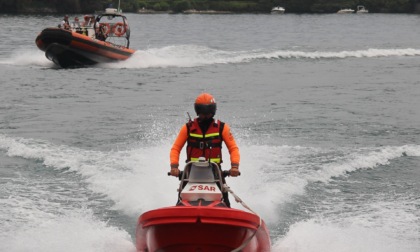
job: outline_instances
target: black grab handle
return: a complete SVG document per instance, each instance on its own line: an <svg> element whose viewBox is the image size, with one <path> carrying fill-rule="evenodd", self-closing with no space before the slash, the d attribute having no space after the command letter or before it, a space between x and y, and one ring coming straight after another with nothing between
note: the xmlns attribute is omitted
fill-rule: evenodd
<svg viewBox="0 0 420 252"><path fill-rule="evenodd" d="M183 173L183 171L180 171L178 177L181 178ZM169 176L171 176L171 173L169 172L166 174Z"/></svg>
<svg viewBox="0 0 420 252"><path fill-rule="evenodd" d="M228 170L224 170L223 172L222 170L222 175L224 178L228 176L230 176L230 171ZM242 174L239 172L238 176L239 176Z"/></svg>

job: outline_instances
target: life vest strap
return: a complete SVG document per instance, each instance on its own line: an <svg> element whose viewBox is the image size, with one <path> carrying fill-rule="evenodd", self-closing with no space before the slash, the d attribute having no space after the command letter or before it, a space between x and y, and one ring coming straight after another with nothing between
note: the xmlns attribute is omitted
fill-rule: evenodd
<svg viewBox="0 0 420 252"><path fill-rule="evenodd" d="M203 141L199 141L197 142L190 142L188 143L188 147L198 148L200 149L209 148L222 147L222 143L221 142L217 143L207 142Z"/></svg>

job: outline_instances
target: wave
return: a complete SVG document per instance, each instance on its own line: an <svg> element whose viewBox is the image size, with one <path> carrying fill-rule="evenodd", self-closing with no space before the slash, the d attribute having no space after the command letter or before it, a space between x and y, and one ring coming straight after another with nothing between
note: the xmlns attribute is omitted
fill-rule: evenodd
<svg viewBox="0 0 420 252"><path fill-rule="evenodd" d="M235 64L246 63L258 60L306 59L312 60L317 59L334 59L357 58L394 57L416 56L420 56L420 49L407 48L403 49L377 49L373 48L364 50L340 51L336 52L328 51L313 51L273 50L260 49L245 51L229 51L213 49L205 46L191 45L173 45L160 48L154 48L136 51L134 55L126 61L98 65L101 67L110 68L155 68L178 67L182 68L197 67L219 64ZM44 53L38 50L26 50L13 53L8 59L0 60L0 64L21 65L30 65L44 67L52 67L55 65L45 57Z"/></svg>
<svg viewBox="0 0 420 252"><path fill-rule="evenodd" d="M391 252L395 251L408 252L413 252L418 251L417 231L410 234L413 237L395 237L395 231L388 230L381 227L365 227L351 223L352 219L346 219L347 223L338 223L327 220L317 220L313 219L296 223L291 226L289 232L285 237L275 241L272 250L282 252L310 252L314 251L333 252L339 251L342 252L351 252L355 251L366 252ZM388 223L394 220L389 218Z"/></svg>
<svg viewBox="0 0 420 252"><path fill-rule="evenodd" d="M143 211L173 204L176 198L175 191L178 181L164 175L168 168L167 156L161 153L168 153L171 145L170 141L161 142L159 146L137 147L131 149L107 152L86 150L60 145L55 145L46 141L32 139L14 138L0 134L0 150L4 150L8 156L39 160L46 166L63 173L74 172L81 175L91 191L105 195L115 203L114 208L122 211L131 216L135 216ZM420 145L392 146L336 150L329 150L297 146L261 146L243 144L241 148L241 169L244 175L239 178L229 178L228 182L232 189L249 205L266 218L268 222L276 222L278 217L275 209L283 203L290 201L294 195L301 195L305 193L305 188L309 183L316 182L328 183L334 177L346 175L359 169L373 169L381 165L385 165L397 158L404 156L420 156ZM229 157L225 147L223 156ZM183 152L179 160L186 160ZM240 206L233 201L233 206Z"/></svg>
<svg viewBox="0 0 420 252"><path fill-rule="evenodd" d="M279 50L268 51L262 50L240 51L228 51L218 50L202 46L190 45L181 45L177 46L170 46L145 50L139 50L129 59L123 62L114 63L105 65L105 67L116 68L154 68L177 67L197 67L218 64L233 64L246 63L258 60L304 59L334 59L357 58L392 57L401 56L420 56L420 50L411 48L403 49L373 49L349 51L330 52L324 51L307 52L303 51Z"/></svg>
<svg viewBox="0 0 420 252"><path fill-rule="evenodd" d="M39 50L35 50L25 49L27 50L22 50L14 52L8 58L0 60L0 64L10 65L25 66L29 66L50 67L54 67L54 64L45 57L45 53Z"/></svg>
<svg viewBox="0 0 420 252"><path fill-rule="evenodd" d="M96 151L55 144L42 140L13 137L0 134L0 150L10 157L17 157L40 162L45 166L46 170L51 169L61 174L74 173L80 175L83 184L88 184L88 189L105 196L113 202L112 209L121 211L134 218L144 211L175 204L178 180L164 175L168 168L167 155L161 156L169 151L170 145L168 140L159 143L159 146L135 147L126 150ZM227 178L228 184L251 208L257 212L270 224L276 225L279 220L279 206L292 200L295 195L303 195L308 184L315 182L329 183L336 176L346 176L350 173L362 169L373 169L388 164L398 158L406 156L420 157L420 145L387 146L377 147L329 149L297 146L271 146L240 143L242 176L238 178ZM415 233L417 228L408 223L417 223L419 218L411 214L410 205L402 199L381 202L382 198L369 203L370 208L349 215L345 213L332 216L315 213L322 216L307 220L301 220L290 226L287 234L283 237L272 232L278 239L274 244L273 251L292 251L296 252L315 251L397 251L411 252L415 250L409 236L404 243L398 236L399 229L404 229L402 234ZM89 209L79 209L70 206L48 205L52 202L30 200L23 197L0 199L0 204L6 207L0 213L10 219L18 213L24 217L20 222L38 220L24 229L13 230L14 226L5 229L14 237L25 237L32 233L45 233L47 240L59 240L62 244L81 240L73 234L78 233L83 235L81 251L101 251L102 247L97 250L89 250L95 245L116 236L111 247L115 248L134 249L129 237L125 231L108 225L94 218ZM22 251L27 246L8 236L0 237L12 251ZM35 244L40 238L34 235L27 245L33 248L41 247L43 251L54 251L56 245L49 243ZM71 230L73 235L58 239L52 230L65 230ZM35 193L46 196L49 191L40 191L43 187L34 189ZM55 214L48 210L52 207L66 208ZM241 208L239 204L232 202L232 207ZM85 190L77 185L72 190ZM381 246L386 241L390 242L388 247ZM224 147L224 156L228 155ZM327 241L319 244L319 240Z"/></svg>
<svg viewBox="0 0 420 252"><path fill-rule="evenodd" d="M162 167L167 167L167 159L152 158L161 156L163 147L168 151L170 146L153 147L145 149L139 149L120 151L113 151L105 152L80 149L62 145L55 145L46 141L33 139L17 138L12 138L0 134L0 149L5 150L8 156L15 157L21 157L27 159L38 160L47 167L63 173L74 172L81 175L91 191L105 195L115 203L115 209L121 210L131 216L136 216L146 209L160 207L169 204L173 204L175 196L167 192L177 187L177 180L171 180L166 176L162 176L166 170ZM155 185L158 180L169 180L162 184ZM151 188L155 189L150 193L145 193ZM76 191L81 188L75 188Z"/></svg>
<svg viewBox="0 0 420 252"><path fill-rule="evenodd" d="M361 169L372 169L378 166L389 164L391 160L405 156L411 156L420 157L420 145L404 145L402 146L387 146L376 148L362 148L345 156L342 160L332 163L322 165L318 171L313 176L312 180L317 181L326 182L331 178Z"/></svg>
<svg viewBox="0 0 420 252"><path fill-rule="evenodd" d="M271 223L275 223L279 220L278 207L285 203L293 201L295 195L305 195L305 188L311 183L328 183L336 177L343 176L348 176L352 172L365 169L374 169L383 165L388 165L391 161L404 156L409 156L420 157L420 145L404 145L402 146L392 146L361 148L342 148L326 149L297 146L241 146L241 169L244 174L240 179L228 181L232 188L239 191L241 195L246 195L245 200L252 208L262 215L267 222Z"/></svg>
<svg viewBox="0 0 420 252"><path fill-rule="evenodd" d="M62 215L55 215L51 214L42 218L34 215L30 209L17 207L14 211L27 211L28 219L24 225L14 225L14 229L8 230L8 232L0 232L1 251L15 252L24 251L33 251L54 252L58 251L69 252L75 251L86 252L101 252L105 251L126 252L132 252L136 251L130 235L124 230L109 225L105 222L99 220L93 216L93 212L88 209L74 209Z"/></svg>

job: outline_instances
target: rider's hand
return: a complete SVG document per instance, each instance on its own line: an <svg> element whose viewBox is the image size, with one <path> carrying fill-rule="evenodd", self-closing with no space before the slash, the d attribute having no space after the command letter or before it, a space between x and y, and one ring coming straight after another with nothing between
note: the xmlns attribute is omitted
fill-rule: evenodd
<svg viewBox="0 0 420 252"><path fill-rule="evenodd" d="M239 175L239 171L238 167L232 167L229 171L229 175L233 177L237 177Z"/></svg>
<svg viewBox="0 0 420 252"><path fill-rule="evenodd" d="M181 171L177 168L171 168L170 173L171 177L172 176L178 177L180 172Z"/></svg>

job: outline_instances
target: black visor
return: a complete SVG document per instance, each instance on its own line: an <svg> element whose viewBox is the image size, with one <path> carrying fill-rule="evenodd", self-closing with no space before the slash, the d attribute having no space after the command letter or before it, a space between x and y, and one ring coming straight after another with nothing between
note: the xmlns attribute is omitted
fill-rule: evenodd
<svg viewBox="0 0 420 252"><path fill-rule="evenodd" d="M195 111L197 115L202 114L210 114L215 115L216 111L216 104L214 103L212 104L194 104Z"/></svg>

